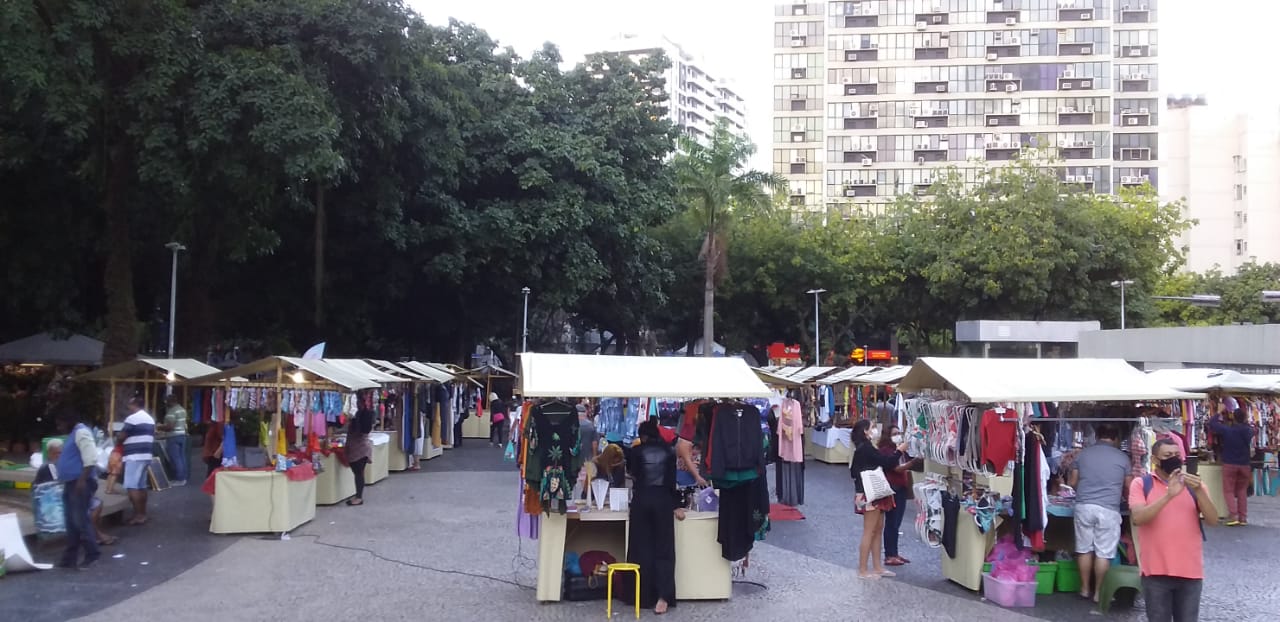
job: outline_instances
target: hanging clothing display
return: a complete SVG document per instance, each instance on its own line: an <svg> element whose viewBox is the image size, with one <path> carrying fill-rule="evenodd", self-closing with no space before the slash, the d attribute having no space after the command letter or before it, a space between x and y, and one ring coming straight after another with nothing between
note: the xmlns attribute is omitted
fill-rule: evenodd
<svg viewBox="0 0 1280 622"><path fill-rule="evenodd" d="M800 402L786 397L779 406L780 416L778 422L778 461L775 465L775 493L780 503L792 506L804 505L804 474L805 470L803 440L804 425Z"/></svg>
<svg viewBox="0 0 1280 622"><path fill-rule="evenodd" d="M544 512L556 511L561 514L566 513L573 486L572 481L581 467L578 438L578 418L576 408L570 404L558 401L548 401L531 408L526 428L525 481L537 490L537 496Z"/></svg>

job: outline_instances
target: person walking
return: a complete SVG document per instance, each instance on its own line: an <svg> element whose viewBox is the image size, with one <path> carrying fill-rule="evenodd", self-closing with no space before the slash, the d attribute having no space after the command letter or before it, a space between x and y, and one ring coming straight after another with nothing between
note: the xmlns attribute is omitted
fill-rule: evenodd
<svg viewBox="0 0 1280 622"><path fill-rule="evenodd" d="M648 419L639 425L638 432L641 444L628 453L629 467L633 482L633 495L629 510L630 527L627 554L628 561L640 565L641 586L640 607L653 607L655 614L663 614L676 604L675 562L676 556L674 519L685 520L685 510L681 507L676 485L676 457L672 444L662 436L656 419Z"/></svg>
<svg viewBox="0 0 1280 622"><path fill-rule="evenodd" d="M850 470L855 484L855 511L862 510L863 528L859 550L859 578L874 579L896 576L895 572L883 569L881 558L885 513L894 509L896 501L893 495L866 503L861 474L881 467L887 472L898 467L905 453L905 446L898 446L891 455L880 452L870 438L870 420L857 421L851 433L854 449ZM867 570L869 561L873 570Z"/></svg>
<svg viewBox="0 0 1280 622"><path fill-rule="evenodd" d="M1246 412L1238 407L1225 422L1222 414L1210 421L1210 429L1221 441L1222 483L1228 517L1225 526L1243 526L1248 524L1248 489L1253 478L1251 465L1252 451L1252 441L1256 432L1248 422Z"/></svg>
<svg viewBox="0 0 1280 622"><path fill-rule="evenodd" d="M55 482L62 484L58 476L58 467L64 448L64 441L58 437L49 441L46 448L47 458L45 463L37 470L35 478L32 483L34 492L41 484ZM90 522L96 535L96 541L101 546L108 546L116 544L119 539L106 533L101 524L102 508L101 499L95 495L91 499L89 505ZM64 494L67 486L63 484ZM98 452L95 447L95 459ZM73 422L66 425L74 425Z"/></svg>
<svg viewBox="0 0 1280 622"><path fill-rule="evenodd" d="M72 428L69 436L70 446L63 449L57 459L56 470L57 479L64 484L63 497L67 544L59 563L59 567L87 569L92 567L100 557L99 541L91 518L92 506L97 488L96 466L98 455L92 432L75 411L67 409L61 412L57 418L64 424ZM82 561L79 557L82 549L84 554Z"/></svg>
<svg viewBox="0 0 1280 622"><path fill-rule="evenodd" d="M508 415L508 407L505 401L500 398L496 393L491 393L489 407L491 418L490 440L491 446L496 446L500 448L504 448L506 443L506 426Z"/></svg>
<svg viewBox="0 0 1280 622"><path fill-rule="evenodd" d="M203 441L202 452L202 458L207 470L206 478L212 476L214 471L221 467L223 451L224 427L223 423L211 421L207 426Z"/></svg>
<svg viewBox="0 0 1280 622"><path fill-rule="evenodd" d="M883 540L885 566L900 566L911 562L899 554L899 535L902 522L907 508L908 494L911 490L910 471L915 461L911 460L904 460L892 469L885 469L886 478L894 491L894 508L884 514ZM900 429L895 426L889 425L884 428L877 445L881 453L888 456L900 456L898 447L904 444Z"/></svg>
<svg viewBox="0 0 1280 622"><path fill-rule="evenodd" d="M147 521L148 471L153 455L152 450L156 428L155 420L144 408L144 401L138 397L132 397L127 404L132 413L124 420L124 424L118 438L123 447L124 485L133 508L134 514L127 524L133 526L144 525Z"/></svg>
<svg viewBox="0 0 1280 622"><path fill-rule="evenodd" d="M1219 521L1219 515L1199 477L1184 471L1180 448L1174 440L1161 439L1150 448L1153 464L1152 473L1132 480L1128 494L1132 523L1135 527L1143 596L1148 622L1193 622L1198 620L1204 574L1202 516L1205 524L1216 526Z"/></svg>
<svg viewBox="0 0 1280 622"><path fill-rule="evenodd" d="M173 486L185 486L189 477L188 430L188 413L181 405L180 401L176 395L169 395L166 400L167 407L163 423L159 423L156 427L164 441L165 452L174 470Z"/></svg>
<svg viewBox="0 0 1280 622"><path fill-rule="evenodd" d="M372 444L369 437L374 425L374 412L367 408L361 408L349 421L344 449L348 464L353 473L355 484L355 495L345 503L349 506L364 505L363 494L365 486L366 467L370 464L372 455Z"/></svg>
<svg viewBox="0 0 1280 622"><path fill-rule="evenodd" d="M1081 597L1098 601L1098 593L1116 551L1121 533L1121 501L1132 479L1130 458L1119 448L1119 431L1114 425L1102 424L1096 428L1097 443L1081 451L1068 478L1068 484L1077 492L1074 512L1075 546L1081 580Z"/></svg>

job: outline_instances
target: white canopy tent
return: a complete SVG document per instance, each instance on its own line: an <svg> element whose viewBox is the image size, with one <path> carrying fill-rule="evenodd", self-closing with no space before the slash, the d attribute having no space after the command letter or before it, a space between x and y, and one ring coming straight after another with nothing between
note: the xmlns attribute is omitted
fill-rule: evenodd
<svg viewBox="0 0 1280 622"><path fill-rule="evenodd" d="M1245 377L1255 382L1259 382L1271 388L1271 392L1280 393L1280 375L1268 374L1244 374Z"/></svg>
<svg viewBox="0 0 1280 622"><path fill-rule="evenodd" d="M1250 377L1235 371L1209 368L1185 368L1183 369L1167 369L1148 372L1148 376L1167 386L1179 390L1199 392L1218 391L1241 393L1273 393L1280 389L1276 382L1270 382L1254 377Z"/></svg>
<svg viewBox="0 0 1280 622"><path fill-rule="evenodd" d="M796 388L803 387L804 383L800 382L781 376L762 368L756 368L752 371L766 384L773 387L790 388Z"/></svg>
<svg viewBox="0 0 1280 622"><path fill-rule="evenodd" d="M770 397L772 392L743 360L738 358L676 357L646 357L524 353L520 356L521 368L521 394L526 397L687 398L691 397L724 398Z"/></svg>
<svg viewBox="0 0 1280 622"><path fill-rule="evenodd" d="M456 376L445 371L435 366L415 361L405 361L398 364L399 366L440 383L449 383L456 380Z"/></svg>
<svg viewBox="0 0 1280 622"><path fill-rule="evenodd" d="M326 363L360 378L380 383L403 383L411 380L408 374L381 370L361 359L322 359Z"/></svg>
<svg viewBox="0 0 1280 622"><path fill-rule="evenodd" d="M975 403L1006 402L1095 402L1188 399L1200 399L1206 397L1203 393L1185 392L1170 388L1120 359L1012 359L936 358L928 357L917 360L899 384L899 392L914 392L929 389L950 389L958 391Z"/></svg>
<svg viewBox="0 0 1280 622"><path fill-rule="evenodd" d="M826 376L817 381L818 384L827 385L832 385L850 381L856 378L880 369L879 367L869 366L852 366Z"/></svg>
<svg viewBox="0 0 1280 622"><path fill-rule="evenodd" d="M850 380L856 384L876 385L880 386L896 384L904 378L912 367L908 365L897 365L891 367L885 368L859 375Z"/></svg>

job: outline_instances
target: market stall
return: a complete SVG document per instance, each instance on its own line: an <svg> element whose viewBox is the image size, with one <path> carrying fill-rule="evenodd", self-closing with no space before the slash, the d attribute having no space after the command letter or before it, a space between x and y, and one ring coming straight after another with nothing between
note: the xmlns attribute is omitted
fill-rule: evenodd
<svg viewBox="0 0 1280 622"><path fill-rule="evenodd" d="M475 407L475 400L482 385L465 377L465 370L443 364L413 361L404 361L400 365L435 381L431 387L419 390L419 403L430 431L428 436L430 443L424 442L418 453L419 458L430 459L440 456L445 448L452 448L458 441L462 426L457 425L459 418L466 417L468 412Z"/></svg>
<svg viewBox="0 0 1280 622"><path fill-rule="evenodd" d="M966 359L924 358L917 361L899 383L898 390L914 396L904 401L907 436L912 455L925 457L926 480L914 486L922 517L918 524L923 540L944 549L941 559L943 576L974 591L982 585L984 560L999 532L1011 533L1027 542L1031 549L1051 557L1054 551L1074 552L1070 500L1052 494L1052 463L1065 443L1068 452L1085 439L1092 425L1101 422L1128 424L1135 440L1129 444L1135 470L1149 469L1147 434L1157 418L1176 419L1176 406L1183 400L1203 399L1204 395L1170 389L1119 359Z"/></svg>
<svg viewBox="0 0 1280 622"><path fill-rule="evenodd" d="M1251 376L1228 370L1205 368L1186 368L1151 371L1149 377L1174 389L1206 393L1207 399L1187 404L1185 415L1191 426L1188 436L1192 450L1198 460L1198 472L1209 495L1224 520L1228 517L1229 505L1224 494L1223 466L1220 446L1215 442L1212 421L1241 409L1254 434L1251 445L1251 467L1255 476L1254 487L1258 494L1268 494L1280 488L1280 472L1276 457L1280 434L1280 384L1266 376Z"/></svg>
<svg viewBox="0 0 1280 622"><path fill-rule="evenodd" d="M330 428L338 427L356 411L358 398L371 404L372 395L357 396L357 392L377 389L379 384L321 360L273 356L232 369L193 379L191 385L219 385L200 400L210 409L211 419L224 426L223 465L206 480L203 490L214 497L210 531L214 533L286 532L314 518L316 504L334 504L355 493L351 470L342 464L341 439L330 434ZM257 437L271 466L250 468L243 459L249 453L239 451L235 418L254 413L270 413L269 421L260 422Z"/></svg>
<svg viewBox="0 0 1280 622"><path fill-rule="evenodd" d="M852 457L851 428L857 419L850 407L849 393L846 384L849 380L878 369L877 367L853 366L828 374L819 374L817 380L812 383L812 429L808 436L806 453L818 461L830 464L848 464ZM802 371L789 377L804 376L806 372Z"/></svg>
<svg viewBox="0 0 1280 622"><path fill-rule="evenodd" d="M420 390L433 384L433 380L409 369L379 359L365 359L364 362L381 372L400 378L396 383L398 389L385 399L384 413L378 418L377 429L388 437L388 471L395 472L417 469L418 448L429 440L429 428L421 411L419 396Z"/></svg>
<svg viewBox="0 0 1280 622"><path fill-rule="evenodd" d="M463 422L462 433L464 438L473 438L486 439L490 438L490 429L492 425L492 415L489 411L489 395L496 393L505 400L511 398L519 378L517 374L495 365L487 365L463 372L464 376L474 381L482 387L474 416L469 417Z"/></svg>
<svg viewBox="0 0 1280 622"><path fill-rule="evenodd" d="M527 398L611 397L620 398L682 399L693 396L730 399L770 397L772 393L742 360L733 358L639 357L571 355L526 353L521 356L521 394ZM629 517L626 511L606 511L569 503L564 512L552 511L526 516L522 500L520 521L523 526L531 522L539 540L537 596L539 601L561 601L566 552L605 551L618 560L626 560ZM690 512L685 520L674 523L677 546L676 586L678 599L727 599L731 596L732 570L717 539L721 515L716 512Z"/></svg>
<svg viewBox="0 0 1280 622"><path fill-rule="evenodd" d="M182 388L182 402L190 404L190 380L219 372L219 370L194 359L172 359L140 358L95 370L77 377L75 380L102 382L109 386L106 423L109 431L117 418L118 401L115 397L119 388L134 390L141 388L139 394L144 400L145 408L159 419L163 417L163 404L169 385L176 385Z"/></svg>
<svg viewBox="0 0 1280 622"><path fill-rule="evenodd" d="M391 422L403 422L405 412L413 412L411 379L406 372L395 373L381 370L361 359L324 359L325 362L352 375L378 384L379 388L373 390L373 406L375 413L375 431L369 435L373 450L371 460L366 469L365 481L367 485L373 485L387 478L392 468L392 454L396 452L396 471L402 471L409 467L408 457L401 449L397 451L396 446L400 439L401 426Z"/></svg>

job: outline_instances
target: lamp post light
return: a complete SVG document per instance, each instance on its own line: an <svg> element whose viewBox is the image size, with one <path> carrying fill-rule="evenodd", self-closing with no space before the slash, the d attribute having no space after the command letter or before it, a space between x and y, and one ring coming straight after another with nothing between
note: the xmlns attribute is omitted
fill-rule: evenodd
<svg viewBox="0 0 1280 622"><path fill-rule="evenodd" d="M524 301L522 337L522 345L521 352L527 352L528 322L528 303L531 290L529 287L523 287L521 291L524 297Z"/></svg>
<svg viewBox="0 0 1280 622"><path fill-rule="evenodd" d="M180 243L175 241L166 244L165 247L170 250L172 254L171 275L171 288L170 297L168 347L167 353L169 359L174 359L175 337L176 305L176 299L178 256L179 252L186 250L186 247Z"/></svg>
<svg viewBox="0 0 1280 622"><path fill-rule="evenodd" d="M820 333L820 311L819 300L820 294L827 292L827 290L821 288L808 290L805 294L813 295L814 299L815 317L814 315L815 327L815 333L814 337L815 341L815 366L821 366Z"/></svg>
<svg viewBox="0 0 1280 622"><path fill-rule="evenodd" d="M1126 326L1126 290L1127 286L1133 285L1135 281L1126 279L1111 282L1111 287L1118 287L1120 290L1120 330L1125 330Z"/></svg>

